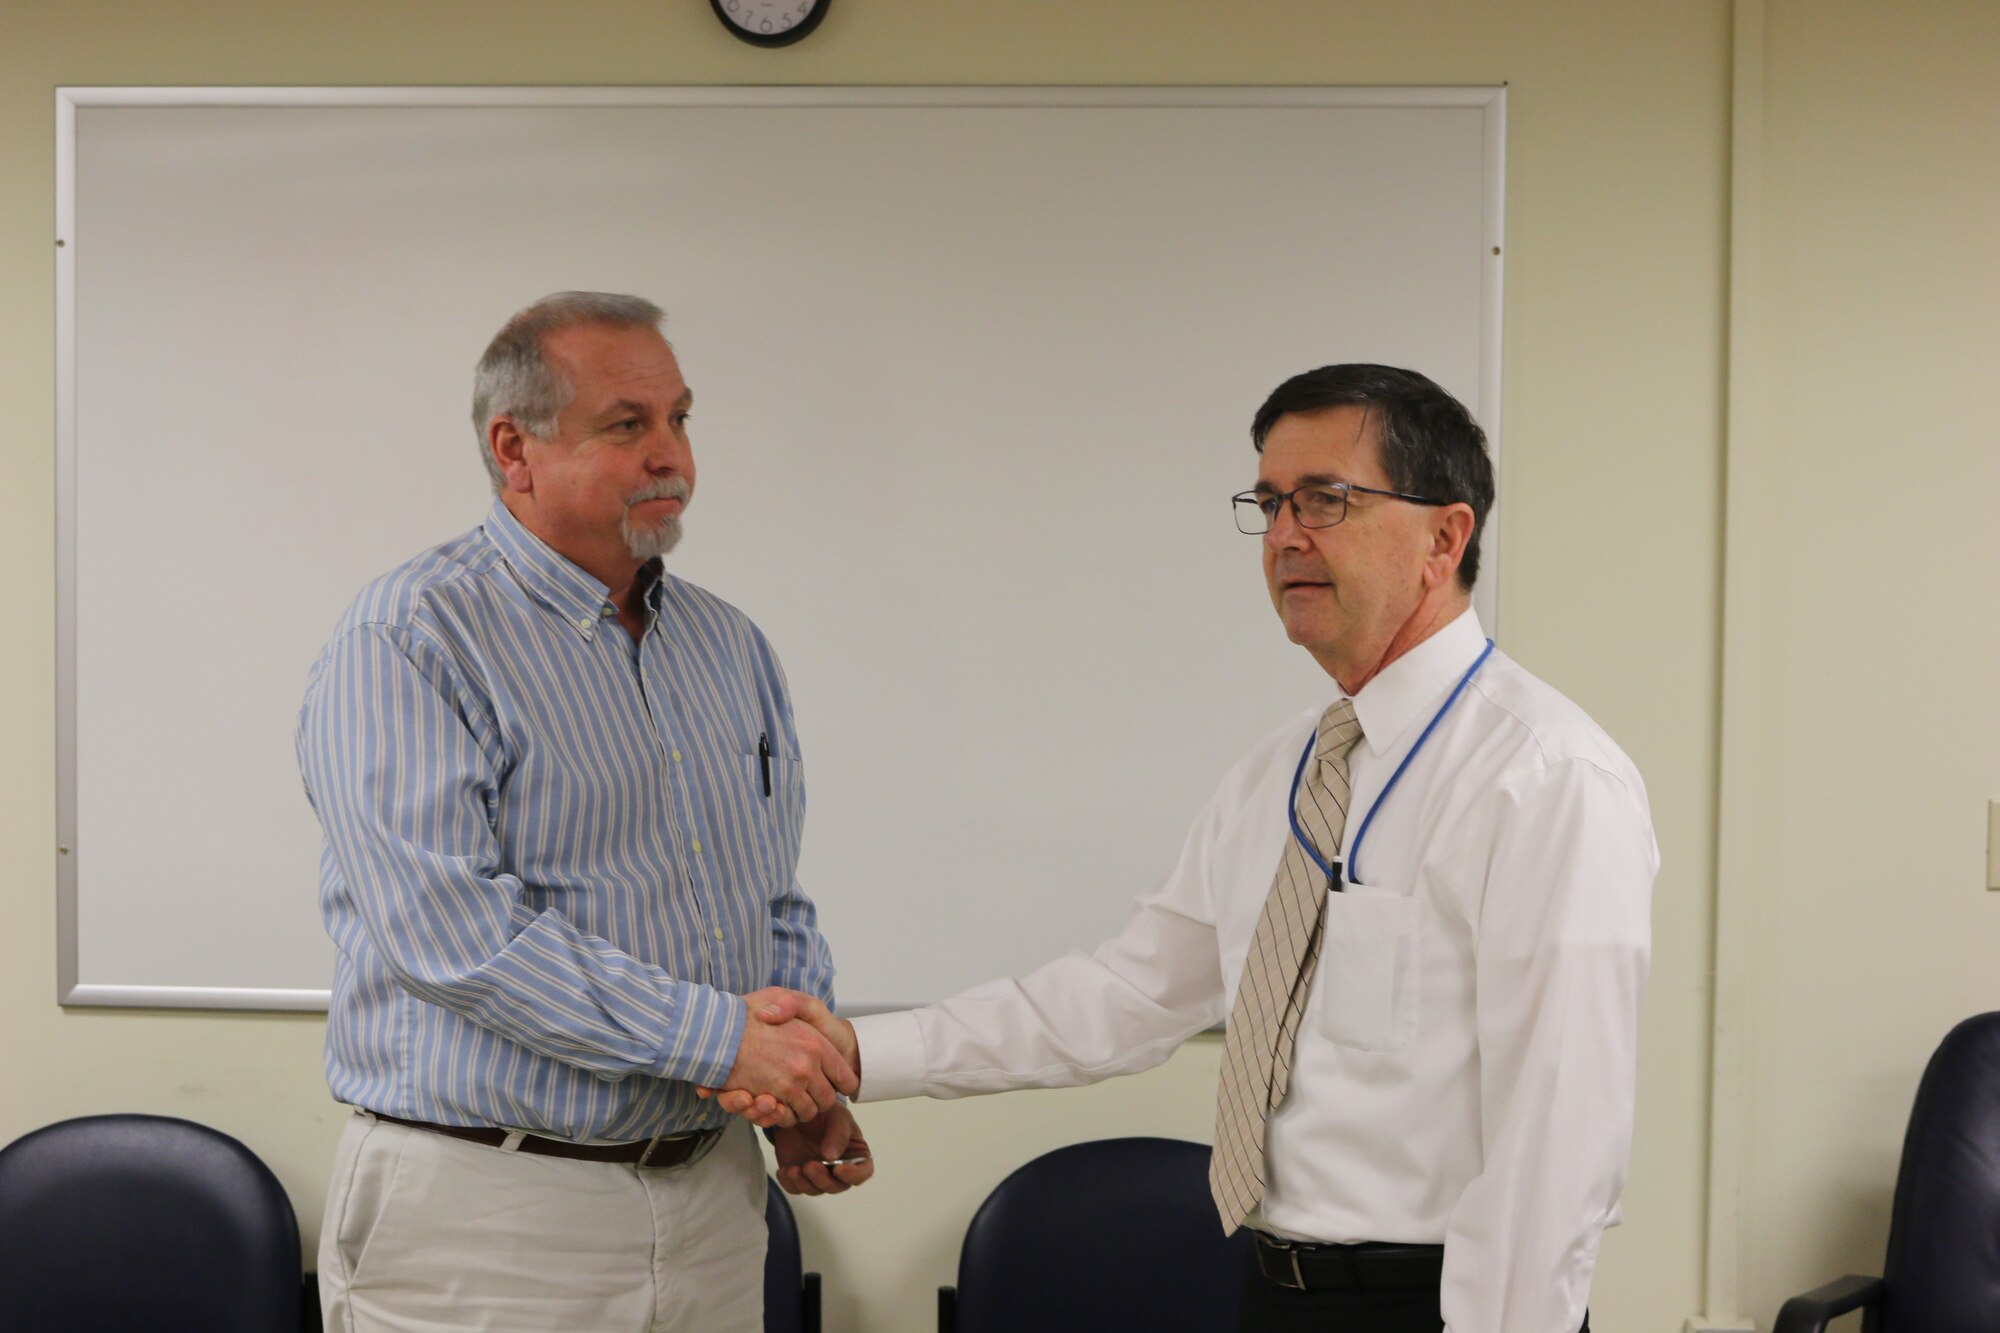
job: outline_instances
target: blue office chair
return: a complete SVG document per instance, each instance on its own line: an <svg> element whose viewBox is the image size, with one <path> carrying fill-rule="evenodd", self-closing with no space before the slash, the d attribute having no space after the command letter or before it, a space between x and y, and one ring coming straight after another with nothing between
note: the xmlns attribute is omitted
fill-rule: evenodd
<svg viewBox="0 0 2000 1333"><path fill-rule="evenodd" d="M1138 1329L1154 1333L1207 1333L1234 1327L1247 1258L1248 1231L1225 1237L1206 1181L1211 1150L1205 1145L1161 1138L1131 1137L1082 1143L1051 1151L1016 1170L995 1188L974 1216L964 1239L956 1285L939 1288L939 1333L1054 1333Z"/></svg>
<svg viewBox="0 0 2000 1333"><path fill-rule="evenodd" d="M55 1333L85 1333L142 1328L151 1333L292 1333L317 1325L317 1310L306 1310L297 1224L289 1199L268 1167L236 1139L189 1121L148 1115L124 1114L74 1118L30 1133L0 1151L0 1329Z"/></svg>
<svg viewBox="0 0 2000 1333"><path fill-rule="evenodd" d="M1934 1053L1920 1081L1908 1126L1895 1188L1883 1274L1879 1277L1849 1275L1789 1300L1780 1311L1772 1333L1821 1333L1830 1320L1858 1309L1863 1311L1862 1333L1989 1333L2000 1328L2000 1011L1967 1019L1952 1030Z"/></svg>
<svg viewBox="0 0 2000 1333"><path fill-rule="evenodd" d="M769 1236L764 1273L764 1333L821 1333L821 1274L803 1272L801 1244L796 1222L787 1198L775 1181L767 1176L766 1218Z"/></svg>

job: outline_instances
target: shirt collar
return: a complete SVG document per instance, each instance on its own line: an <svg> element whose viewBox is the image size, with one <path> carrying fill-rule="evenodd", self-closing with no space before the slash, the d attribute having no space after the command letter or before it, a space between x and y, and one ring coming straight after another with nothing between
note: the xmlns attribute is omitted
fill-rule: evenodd
<svg viewBox="0 0 2000 1333"><path fill-rule="evenodd" d="M616 618L616 607L610 602L606 586L527 530L497 496L482 527L527 592L555 612L572 630L588 640L594 637L600 623ZM659 561L655 558L640 574L648 604L657 611L663 581Z"/></svg>
<svg viewBox="0 0 2000 1333"><path fill-rule="evenodd" d="M1354 696L1356 714L1363 726L1364 742L1372 754L1380 755L1393 747L1411 726L1424 719L1484 649L1485 636L1475 611L1469 606L1459 617L1385 667Z"/></svg>

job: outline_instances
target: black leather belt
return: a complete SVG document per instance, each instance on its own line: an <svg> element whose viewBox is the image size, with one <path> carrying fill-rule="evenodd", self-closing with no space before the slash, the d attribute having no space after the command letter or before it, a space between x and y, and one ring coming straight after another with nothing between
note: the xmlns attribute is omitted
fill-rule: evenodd
<svg viewBox="0 0 2000 1333"><path fill-rule="evenodd" d="M380 1121L430 1132L498 1148L509 1147L524 1154L545 1155L586 1161L630 1164L643 1169L665 1169L697 1161L711 1150L724 1131L718 1128L627 1143L598 1145L582 1144L497 1128L456 1127L407 1119L376 1112L368 1112Z"/></svg>
<svg viewBox="0 0 2000 1333"><path fill-rule="evenodd" d="M1442 1245L1405 1245L1378 1243L1322 1244L1292 1241L1253 1231L1255 1255L1259 1273L1275 1285L1302 1290L1403 1289L1439 1286L1444 1252Z"/></svg>

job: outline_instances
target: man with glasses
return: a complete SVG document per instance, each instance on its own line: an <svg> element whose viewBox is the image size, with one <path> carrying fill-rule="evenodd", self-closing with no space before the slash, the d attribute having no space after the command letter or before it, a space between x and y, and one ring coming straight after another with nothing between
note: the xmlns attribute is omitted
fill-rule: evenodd
<svg viewBox="0 0 2000 1333"><path fill-rule="evenodd" d="M1165 881L1139 900L1124 931L1097 949L914 1011L838 1022L805 1000L788 1000L772 1017L808 1016L856 1058L863 1100L1077 1084L1152 1067L1193 1034L1227 1019L1210 1185L1224 1226L1257 1232L1242 1299L1242 1329L1566 1333L1586 1327L1588 1290L1603 1228L1617 1222L1633 1114L1637 1021L1649 954L1649 897L1658 862L1644 786L1626 756L1579 708L1490 645L1470 604L1494 482L1482 431L1458 402L1421 374L1377 365L1337 365L1286 380L1255 414L1256 486L1232 498L1238 529L1261 538L1263 572L1281 624L1330 677L1331 706L1278 727L1227 773ZM769 1123L785 1114L771 1100L724 1093L723 1105Z"/></svg>

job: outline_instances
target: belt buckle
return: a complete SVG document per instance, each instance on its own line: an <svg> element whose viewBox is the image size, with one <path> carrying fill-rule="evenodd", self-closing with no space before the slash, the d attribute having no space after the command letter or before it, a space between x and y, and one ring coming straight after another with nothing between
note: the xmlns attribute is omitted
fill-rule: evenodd
<svg viewBox="0 0 2000 1333"><path fill-rule="evenodd" d="M1275 1237L1258 1235L1259 1269L1267 1279L1280 1285L1303 1291L1306 1287L1299 1264L1299 1250L1292 1242ZM1265 1253L1268 1249L1281 1252L1289 1260L1289 1276L1282 1271L1274 1272L1265 1262Z"/></svg>
<svg viewBox="0 0 2000 1333"><path fill-rule="evenodd" d="M702 1161L717 1145L723 1136L724 1130L719 1127L696 1132L698 1139L685 1164L690 1167Z"/></svg>
<svg viewBox="0 0 2000 1333"><path fill-rule="evenodd" d="M650 1139L635 1163L636 1169L672 1169L676 1167L691 1167L703 1159L713 1148L720 1137L719 1129L667 1135L658 1133ZM652 1160L653 1153L663 1144L680 1142L688 1139L699 1140L692 1147L687 1157L679 1163L655 1165Z"/></svg>
<svg viewBox="0 0 2000 1333"><path fill-rule="evenodd" d="M645 1148L635 1162L635 1168L640 1170L665 1168L655 1168L651 1160L654 1151L663 1144L678 1141L683 1135L666 1135L656 1134L649 1139Z"/></svg>

